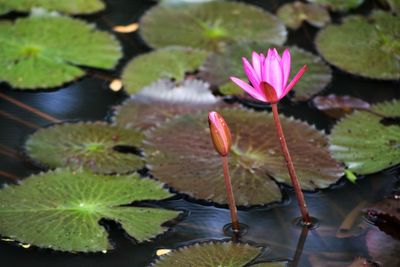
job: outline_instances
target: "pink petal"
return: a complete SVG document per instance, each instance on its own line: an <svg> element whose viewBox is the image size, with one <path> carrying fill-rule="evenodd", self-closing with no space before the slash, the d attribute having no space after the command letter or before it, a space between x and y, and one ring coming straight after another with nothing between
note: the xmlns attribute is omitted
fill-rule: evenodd
<svg viewBox="0 0 400 267"><path fill-rule="evenodd" d="M266 82L268 82L275 90L279 98L283 95L284 87L282 86L283 76L281 65L278 58L275 56L275 52L274 52L269 60L269 64L267 67L267 78Z"/></svg>
<svg viewBox="0 0 400 267"><path fill-rule="evenodd" d="M246 58L242 57L244 71L248 79L254 87L258 88L260 81L260 79L255 71Z"/></svg>
<svg viewBox="0 0 400 267"><path fill-rule="evenodd" d="M286 88L282 97L280 98L283 98L294 86L299 80L307 69L307 65L304 65L295 76Z"/></svg>
<svg viewBox="0 0 400 267"><path fill-rule="evenodd" d="M286 87L290 74L291 62L291 58L290 51L287 49L286 48L282 55L282 59L281 63L283 71L283 87Z"/></svg>
<svg viewBox="0 0 400 267"><path fill-rule="evenodd" d="M254 69L260 80L261 80L262 75L261 74L261 62L260 55L259 55L255 52L253 50L252 57L252 64Z"/></svg>
<svg viewBox="0 0 400 267"><path fill-rule="evenodd" d="M273 48L273 52L275 56L278 60L280 62L281 62L281 58L277 50L275 49L277 48Z"/></svg>
<svg viewBox="0 0 400 267"><path fill-rule="evenodd" d="M233 82L240 87L250 95L254 98L261 101L266 102L266 99L264 95L263 95L254 88L245 82L235 77L230 77L231 81Z"/></svg>

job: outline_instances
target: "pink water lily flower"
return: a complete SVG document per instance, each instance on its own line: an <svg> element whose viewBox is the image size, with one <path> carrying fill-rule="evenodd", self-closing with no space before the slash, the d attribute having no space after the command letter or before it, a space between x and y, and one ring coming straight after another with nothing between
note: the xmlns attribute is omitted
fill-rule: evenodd
<svg viewBox="0 0 400 267"><path fill-rule="evenodd" d="M284 51L281 58L276 49L269 49L266 57L263 53L258 54L255 52L252 53L252 65L246 58L242 57L244 71L250 81L251 85L244 81L235 77L230 77L231 80L254 98L263 102L276 103L284 97L294 86L299 80L308 66L304 65L295 76L291 82L287 85L290 74L291 62L291 56L288 48Z"/></svg>

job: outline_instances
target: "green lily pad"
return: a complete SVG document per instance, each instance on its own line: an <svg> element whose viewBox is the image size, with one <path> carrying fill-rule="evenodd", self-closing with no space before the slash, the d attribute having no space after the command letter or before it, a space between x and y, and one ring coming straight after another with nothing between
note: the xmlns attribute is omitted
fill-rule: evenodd
<svg viewBox="0 0 400 267"><path fill-rule="evenodd" d="M140 55L136 57L128 63L123 72L122 77L125 90L131 94L135 93L144 87L149 85L155 81L161 79L173 79L177 81L181 81L184 79L187 72L193 72L201 66L207 57L208 53L202 50L180 47L169 47L157 50L152 52Z"/></svg>
<svg viewBox="0 0 400 267"><path fill-rule="evenodd" d="M160 5L171 5L173 6L187 4L195 4L208 2L215 1L224 1L222 0L158 0L160 3Z"/></svg>
<svg viewBox="0 0 400 267"><path fill-rule="evenodd" d="M220 86L220 92L237 95L244 92L229 80L230 75L247 80L243 68L241 57L251 58L252 51L262 52L266 53L267 49L275 46L265 43L240 43L231 46L222 53L217 53L210 56L201 69L200 76L215 86ZM318 57L297 47L289 47L292 59L291 76L292 78L304 64L308 64L308 68L293 90L294 94L293 101L305 101L315 94L324 89L331 79L331 69ZM277 50L283 51L283 47Z"/></svg>
<svg viewBox="0 0 400 267"><path fill-rule="evenodd" d="M292 3L288 3L280 7L277 12L277 16L290 28L295 30L299 28L302 24L305 21L314 26L320 28L324 26L330 22L330 16L328 11L324 8L318 5L304 3L296 1Z"/></svg>
<svg viewBox="0 0 400 267"><path fill-rule="evenodd" d="M215 242L213 243L206 243L196 244L178 249L162 257L150 266L155 267L168 267L172 266L179 267L186 267L190 266L203 267L213 267L217 266L230 267L242 267L247 266L251 262L262 252L261 248L245 244L229 242ZM278 267L284 267L285 263L276 262L271 263L262 263L265 265L250 265L253 266Z"/></svg>
<svg viewBox="0 0 400 267"><path fill-rule="evenodd" d="M137 94L115 108L115 114L112 120L117 125L121 127L145 130L155 126L177 115L197 112L203 110L207 111L227 106L222 99L214 96L210 91L207 83L197 80L185 80L179 86L169 80L160 80L150 86L145 88Z"/></svg>
<svg viewBox="0 0 400 267"><path fill-rule="evenodd" d="M309 2L321 5L326 7L334 11L346 11L357 7L363 3L365 1L363 0L306 0Z"/></svg>
<svg viewBox="0 0 400 267"><path fill-rule="evenodd" d="M147 200L160 200L171 196L166 190L162 189L162 184L152 180L140 178L136 175L122 176L115 176L95 175L88 172L80 171L74 172L58 169L59 170L39 174L25 180L19 186L10 186L0 190L0 234L20 242L34 245L39 247L72 252L94 252L105 251L113 247L109 242L106 229L99 224L101 219L106 219L118 222L126 232L138 242L143 242L160 234L167 230L162 224L177 217L180 212L163 209L125 206L133 202Z"/></svg>
<svg viewBox="0 0 400 267"><path fill-rule="evenodd" d="M0 15L5 14L11 11L30 12L34 8L43 8L50 11L57 11L63 13L75 15L78 14L88 14L92 13L97 12L105 8L104 3L100 0L69 0L67 1L53 0L0 0Z"/></svg>
<svg viewBox="0 0 400 267"><path fill-rule="evenodd" d="M79 66L92 67L106 69L110 69L114 67L122 55L119 43L113 36L105 32L98 31L95 27L80 20L62 16L52 16L46 14L18 19L14 22L4 21L0 22L0 80L8 82L15 88L33 89L38 88L47 88L59 86L66 82L69 82L86 74Z"/></svg>
<svg viewBox="0 0 400 267"><path fill-rule="evenodd" d="M141 19L141 34L145 41L151 46L157 48L173 45L180 45L206 49L211 50L218 50L223 49L225 45L239 41L258 40L265 40L276 45L280 45L285 42L287 33L283 24L274 16L256 7L242 3L232 2L219 1L198 4L178 6L164 6L160 5L156 6L146 13Z"/></svg>
<svg viewBox="0 0 400 267"><path fill-rule="evenodd" d="M386 102L371 106L372 111L382 115L382 116L366 111L356 111L342 119L333 129L330 138L330 150L332 154L337 160L345 163L348 169L359 174L367 174L377 172L400 163L400 128L399 124L393 124L385 125L383 116L392 117L400 117L400 101L398 101Z"/></svg>
<svg viewBox="0 0 400 267"><path fill-rule="evenodd" d="M318 33L316 40L316 46L320 54L331 64L349 73L369 78L388 80L400 79L400 21L397 17L382 11L375 11L369 18L360 16L350 16L340 25L330 25Z"/></svg>
<svg viewBox="0 0 400 267"><path fill-rule="evenodd" d="M226 200L225 186L221 166L220 158L213 148L209 132L206 111L193 115L184 115L173 119L146 133L145 152L148 166L154 176L178 191L199 199L210 200L216 203L225 204ZM290 180L275 129L272 114L260 113L237 109L224 109L220 111L225 118L232 132L233 138L232 151L229 158L232 180L233 191L238 205L260 205L273 202L280 201L282 196L279 187L269 176L280 182L290 184ZM303 189L310 190L318 188L325 188L334 183L342 176L343 170L330 156L326 147L327 141L325 135L303 122L282 117L283 127L286 133L289 148Z"/></svg>
<svg viewBox="0 0 400 267"><path fill-rule="evenodd" d="M131 129L124 129L99 122L95 123L70 123L55 125L48 128L44 128L39 130L29 137L25 145L26 153L33 159L51 168L63 167L67 166L74 169L82 168L93 171L97 173L125 173L142 168L144 165L142 158L132 153L122 153L125 152L133 152L137 151L137 146L141 144L143 138L142 134Z"/></svg>

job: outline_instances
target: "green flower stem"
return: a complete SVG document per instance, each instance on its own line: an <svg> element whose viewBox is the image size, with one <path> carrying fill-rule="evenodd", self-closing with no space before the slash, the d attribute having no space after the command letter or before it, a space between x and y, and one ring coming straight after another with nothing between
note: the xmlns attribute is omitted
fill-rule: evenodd
<svg viewBox="0 0 400 267"><path fill-rule="evenodd" d="M308 211L304 198L295 170L288 148L279 117L277 103L271 104L273 113L274 120L277 131L278 136L287 166L291 180L293 186L295 191L296 196L301 213L304 225L310 225L311 223L310 217Z"/></svg>
<svg viewBox="0 0 400 267"><path fill-rule="evenodd" d="M224 156L222 157L221 157L223 169L225 184L226 188L228 205L230 210L232 225L232 229L233 231L236 235L240 233L240 229L236 205L232 188L231 180L229 172L228 160L228 156Z"/></svg>

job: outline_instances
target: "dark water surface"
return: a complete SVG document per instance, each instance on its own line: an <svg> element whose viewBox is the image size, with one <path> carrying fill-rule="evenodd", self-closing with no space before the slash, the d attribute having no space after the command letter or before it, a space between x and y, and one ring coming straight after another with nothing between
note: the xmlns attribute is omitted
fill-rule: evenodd
<svg viewBox="0 0 400 267"><path fill-rule="evenodd" d="M360 216L354 216L355 226L349 233L337 232L343 223L352 225L351 211L358 210L381 199L392 192L394 185L399 178L399 170L394 169L368 176L354 184L342 180L330 189L314 193L307 193L306 198L311 214L319 219L319 227L301 238L301 228L294 226L292 222L299 214L293 192L287 188L284 203L270 207L255 208L239 212L240 220L249 226L248 233L243 237L243 241L268 246L269 250L264 259L285 259L298 261L298 266L310 266L310 259L314 260L322 253L332 253L338 260L360 256L370 258L365 242L365 234L374 227L364 222ZM26 249L12 242L0 241L0 266L117 266L142 267L148 265L154 257L156 250L160 248L173 248L199 241L227 239L222 230L223 226L229 222L229 211L223 208L195 202L180 195L157 205L189 211L188 215L167 233L159 237L154 241L137 245L123 233L119 226L111 222L103 222L110 230L110 236L115 246L115 250L105 253L91 254L78 254L62 253L30 247ZM124 57L115 72L97 71L58 90L43 92L13 91L4 83L0 84L0 92L30 105L63 121L86 120L101 120L109 118L111 107L122 102L127 96L122 92L113 92L108 88L109 78L117 78L122 68L129 59L138 54L149 50L140 38L138 33L116 34L124 47ZM0 98L0 110L34 124L29 126L10 118L0 116L0 180L2 184L15 182L15 177L22 178L40 171L21 156L22 146L28 135L35 131L35 126L47 126L49 122ZM400 98L399 83L374 81L352 76L334 69L332 82L323 93L349 94L373 103L394 98ZM155 2L144 0L107 0L108 9L102 13L83 18L96 22L101 28L109 30L113 25L126 25L136 21ZM327 117L308 103L292 104L285 102L282 106L283 113L308 121L321 129L329 131L335 121ZM290 32L288 44L296 44L311 51L315 51L311 41L316 30L307 25L294 32ZM248 2L261 6L274 12L279 4L285 1L253 0ZM374 6L373 0L366 3L353 12L368 13ZM296 249L304 246L303 251L298 250L296 255ZM334 20L339 20L340 16L336 14Z"/></svg>

